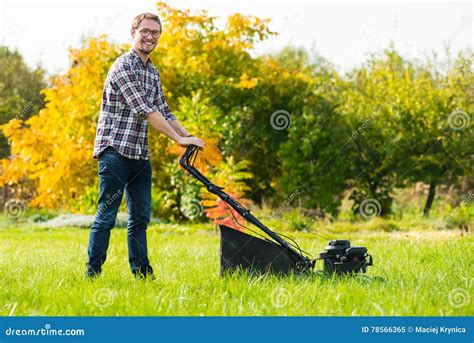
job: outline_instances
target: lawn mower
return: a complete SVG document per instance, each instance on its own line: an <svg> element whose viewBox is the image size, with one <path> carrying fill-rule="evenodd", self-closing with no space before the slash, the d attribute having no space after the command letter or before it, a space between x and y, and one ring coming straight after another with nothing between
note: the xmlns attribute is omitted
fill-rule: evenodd
<svg viewBox="0 0 474 343"><path fill-rule="evenodd" d="M185 170L204 185L210 193L217 195L226 205L231 207L242 217L265 233L267 237L239 223L235 217L238 224L263 238L251 235L225 225L219 225L221 238L220 253L221 274L236 270L246 270L252 272L258 272L280 274L305 274L314 269L317 260L323 260L324 272L340 274L365 273L368 266L373 266L372 256L367 253L367 248L359 246L351 246L349 240L330 240L325 247L325 251L319 254L319 258L313 259L307 257L308 253L304 252L295 241L288 237L293 243L287 241L279 234L271 230L261 222L244 206L223 191L223 188L214 184L195 168L194 164L200 149L190 144L180 159L179 163Z"/></svg>

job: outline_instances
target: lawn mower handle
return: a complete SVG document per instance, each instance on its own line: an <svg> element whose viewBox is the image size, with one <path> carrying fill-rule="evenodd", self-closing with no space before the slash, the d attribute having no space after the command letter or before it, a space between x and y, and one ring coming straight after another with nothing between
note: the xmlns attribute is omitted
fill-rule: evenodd
<svg viewBox="0 0 474 343"><path fill-rule="evenodd" d="M197 146L189 145L179 161L180 165L191 175L205 185L208 191L216 195L229 205L246 220L256 226L263 231L281 246L291 252L300 262L302 270L309 269L314 267L315 260L311 260L296 250L286 241L276 233L271 230L262 223L245 207L223 191L224 188L214 184L208 179L198 170L194 166L194 162L200 149Z"/></svg>

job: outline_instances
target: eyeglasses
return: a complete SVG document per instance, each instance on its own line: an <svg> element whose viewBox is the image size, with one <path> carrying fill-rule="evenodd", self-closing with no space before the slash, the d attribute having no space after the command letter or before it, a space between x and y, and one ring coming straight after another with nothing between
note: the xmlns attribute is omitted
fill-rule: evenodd
<svg viewBox="0 0 474 343"><path fill-rule="evenodd" d="M143 29L139 31L141 36L142 37L144 38L149 36L151 32L152 37L156 39L157 38L159 38L161 33L160 30L155 30Z"/></svg>

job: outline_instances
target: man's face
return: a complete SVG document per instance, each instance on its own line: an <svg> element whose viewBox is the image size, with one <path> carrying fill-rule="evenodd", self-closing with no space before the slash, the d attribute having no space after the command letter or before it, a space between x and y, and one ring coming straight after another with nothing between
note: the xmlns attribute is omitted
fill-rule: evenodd
<svg viewBox="0 0 474 343"><path fill-rule="evenodd" d="M161 33L161 28L159 24L155 20L149 19L143 19L140 25L137 29L132 29L131 33L133 41L133 45L135 49L147 55L150 54L157 45L159 38L159 34L156 38L158 32Z"/></svg>

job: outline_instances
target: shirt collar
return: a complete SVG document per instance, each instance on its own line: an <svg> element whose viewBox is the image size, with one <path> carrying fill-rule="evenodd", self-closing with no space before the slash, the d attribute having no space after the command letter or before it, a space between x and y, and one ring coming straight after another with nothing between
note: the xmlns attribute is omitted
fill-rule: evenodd
<svg viewBox="0 0 474 343"><path fill-rule="evenodd" d="M139 63L141 63L142 66L147 67L152 64L149 56L146 64L144 64L141 58L135 49L131 48L130 49L130 54L132 57L132 59Z"/></svg>

